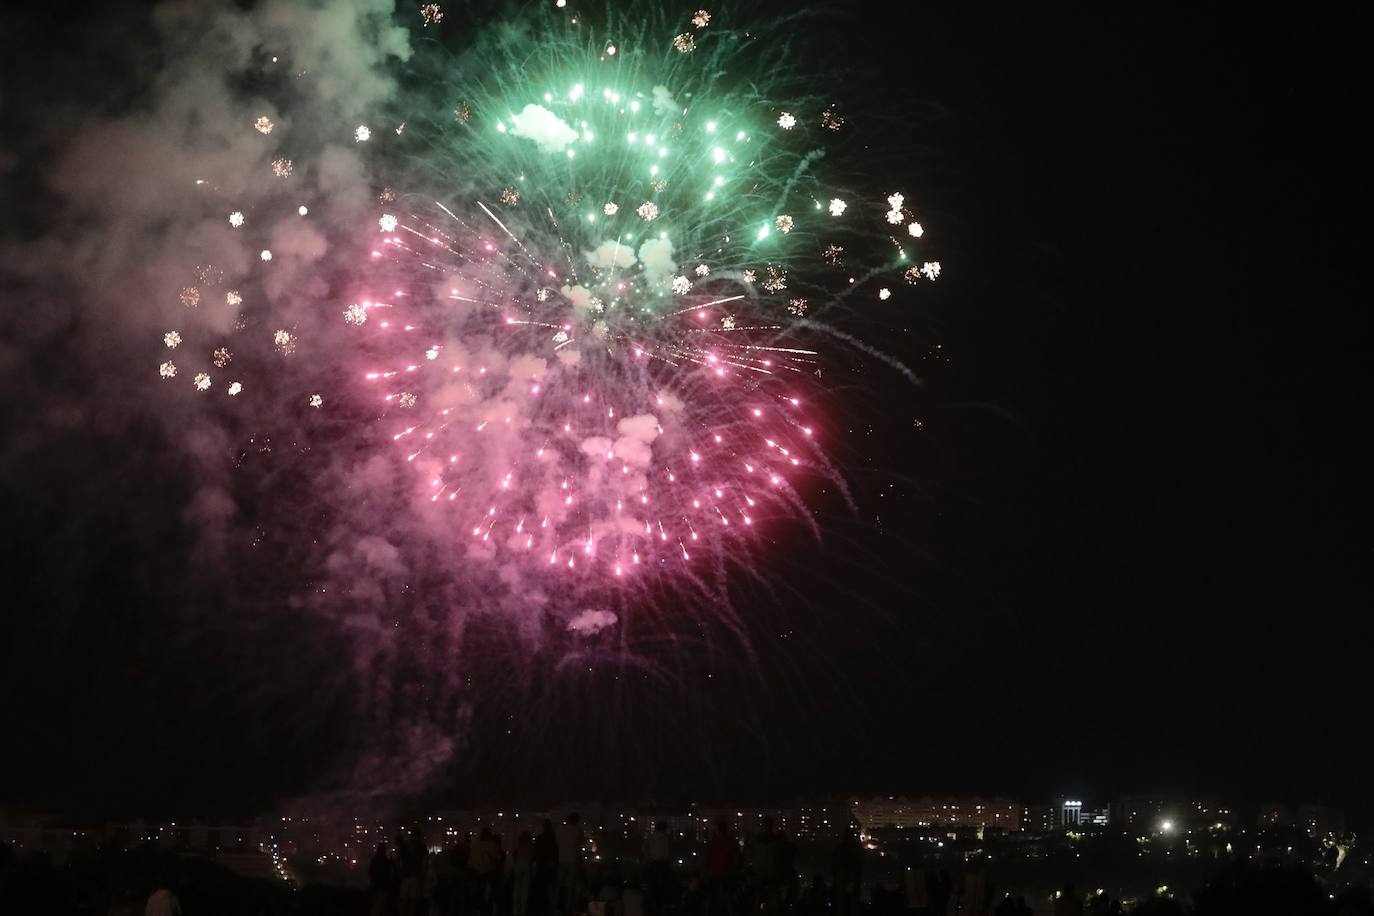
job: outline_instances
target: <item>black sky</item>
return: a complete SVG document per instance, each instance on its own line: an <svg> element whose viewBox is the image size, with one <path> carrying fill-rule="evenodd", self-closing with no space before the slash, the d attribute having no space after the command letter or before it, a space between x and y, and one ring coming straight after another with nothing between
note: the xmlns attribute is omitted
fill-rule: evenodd
<svg viewBox="0 0 1374 916"><path fill-rule="evenodd" d="M758 655L694 658L678 686L648 690L610 670L579 677L534 673L528 693L494 691L476 707L463 758L432 799L773 797L841 791L962 791L1037 797L1175 790L1251 800L1325 800L1366 818L1374 804L1361 764L1369 755L1370 558L1367 417L1368 302L1363 291L1370 111L1351 24L1332 14L1233 14L1209 4L1122 10L917 4L859 16L835 34L881 72L872 85L919 115L901 134L910 151L902 172L940 238L945 275L887 344L928 380L918 391L877 376L893 395L862 395L845 446L862 513L836 520L822 545L784 537L780 576L800 569L804 596L743 593ZM92 481L99 457L157 432L133 427L120 435L49 431L41 461L2 465L9 636L0 641L0 801L82 814L250 811L309 788L351 737L332 717L346 702L308 696L332 661L329 635L282 619L220 624L174 639L178 602L208 600L178 583L193 557L150 493L175 506L187 485L153 467ZM1 119L44 91L22 73L42 45L8 56ZM23 436L33 406L3 395L7 436ZM500 681L503 666L471 648L479 682ZM100 106L99 86L76 92Z"/></svg>

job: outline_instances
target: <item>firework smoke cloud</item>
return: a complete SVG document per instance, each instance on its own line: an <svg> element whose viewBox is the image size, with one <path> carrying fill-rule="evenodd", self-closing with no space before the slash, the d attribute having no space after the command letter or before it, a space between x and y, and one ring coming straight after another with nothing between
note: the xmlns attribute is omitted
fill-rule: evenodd
<svg viewBox="0 0 1374 916"><path fill-rule="evenodd" d="M84 123L56 138L45 179L63 228L7 249L5 269L24 279L32 264L69 263L72 298L92 320L67 344L77 365L101 365L120 402L153 412L196 467L199 485L183 513L205 566L231 582L251 568L244 556L265 542L294 573L290 611L325 623L353 646L350 669L372 729L397 745L441 748L405 780L411 789L448 758L465 714L465 683L451 656L413 648L460 645L473 619L502 618L531 646L568 640L582 651L622 629L731 617L730 576L757 573L773 526L811 525L806 494L820 480L844 483L826 453L828 418L815 407L829 347L866 345L839 331L847 298L936 280L915 189L856 187L831 151L860 112L824 121L826 80L761 24L695 8L589 13L549 3L470 29L441 51L418 54L417 31L442 45L457 16L432 3L402 24L388 2L163 5L151 17L165 60L136 109ZM420 709L396 701L403 669L429 685ZM24 330L31 342L47 340L64 325L55 318ZM376 748L358 757L353 780L370 781ZM10 370L33 377L39 367L11 358Z"/></svg>

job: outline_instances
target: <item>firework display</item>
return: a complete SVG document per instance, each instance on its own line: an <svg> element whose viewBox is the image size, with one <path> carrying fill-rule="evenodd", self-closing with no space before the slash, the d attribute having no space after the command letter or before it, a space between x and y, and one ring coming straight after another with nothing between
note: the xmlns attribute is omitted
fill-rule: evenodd
<svg viewBox="0 0 1374 916"><path fill-rule="evenodd" d="M379 455L409 481L411 513L449 536L454 562L487 569L514 593L565 606L569 630L601 630L640 589L717 588L733 564L748 562L779 518L806 517L806 479L839 474L826 457L827 419L813 404L825 385L826 349L840 339L826 315L856 299L887 300L895 281L931 282L941 269L927 254L912 190L856 186L829 150L862 115L814 92L816 81L784 42L769 43L722 11L684 9L658 19L595 17L553 0L516 27L475 41L429 94L447 97L337 127L386 180L366 224L340 228L358 250L359 269L320 310L329 320L319 328L277 327L236 344L331 366L333 390L283 391L271 384L220 386L193 370L192 390L251 410L252 397L287 396L313 414L352 404L370 419L362 435L386 444ZM432 33L451 22L439 4L425 4L418 24ZM264 115L243 127L276 139L290 130ZM256 222L230 203L228 225L251 239ZM218 369L230 364L231 351L220 340L206 349ZM271 237L253 243L264 270L272 270ZM186 308L196 308L203 290L189 286L178 293ZM160 359L184 340L171 330L159 342ZM271 167L279 179L292 175L292 160L278 156ZM158 371L170 384L185 384L171 362Z"/></svg>

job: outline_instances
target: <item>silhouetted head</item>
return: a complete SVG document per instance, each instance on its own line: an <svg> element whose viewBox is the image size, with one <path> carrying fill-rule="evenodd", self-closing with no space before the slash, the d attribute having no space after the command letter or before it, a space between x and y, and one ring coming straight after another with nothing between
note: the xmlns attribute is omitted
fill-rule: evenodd
<svg viewBox="0 0 1374 916"><path fill-rule="evenodd" d="M580 819L580 815L577 811L573 811L568 814L567 823L571 825L575 825L579 823Z"/></svg>
<svg viewBox="0 0 1374 916"><path fill-rule="evenodd" d="M548 818L544 818L542 821L542 833L547 834L552 833L554 826L552 820Z"/></svg>
<svg viewBox="0 0 1374 916"><path fill-rule="evenodd" d="M772 832L774 825L773 817L765 815L762 820L762 823L764 832Z"/></svg>
<svg viewBox="0 0 1374 916"><path fill-rule="evenodd" d="M663 833L667 832L668 826L666 822L662 821L655 822L654 828L656 832Z"/></svg>

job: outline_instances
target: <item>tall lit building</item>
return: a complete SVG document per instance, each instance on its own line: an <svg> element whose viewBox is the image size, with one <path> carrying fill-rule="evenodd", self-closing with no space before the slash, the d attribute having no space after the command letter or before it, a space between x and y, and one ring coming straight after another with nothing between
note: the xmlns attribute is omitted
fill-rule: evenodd
<svg viewBox="0 0 1374 916"><path fill-rule="evenodd" d="M1057 826L1065 828L1080 826L1083 803L1080 799L1061 798L1056 800L1055 806L1057 810Z"/></svg>
<svg viewBox="0 0 1374 916"><path fill-rule="evenodd" d="M1158 830L1166 823L1175 829L1185 830L1210 828L1220 824L1230 826L1234 820L1234 812L1227 806L1214 799L1184 799L1143 796L1127 796L1119 799L1111 805L1112 823L1148 832Z"/></svg>

